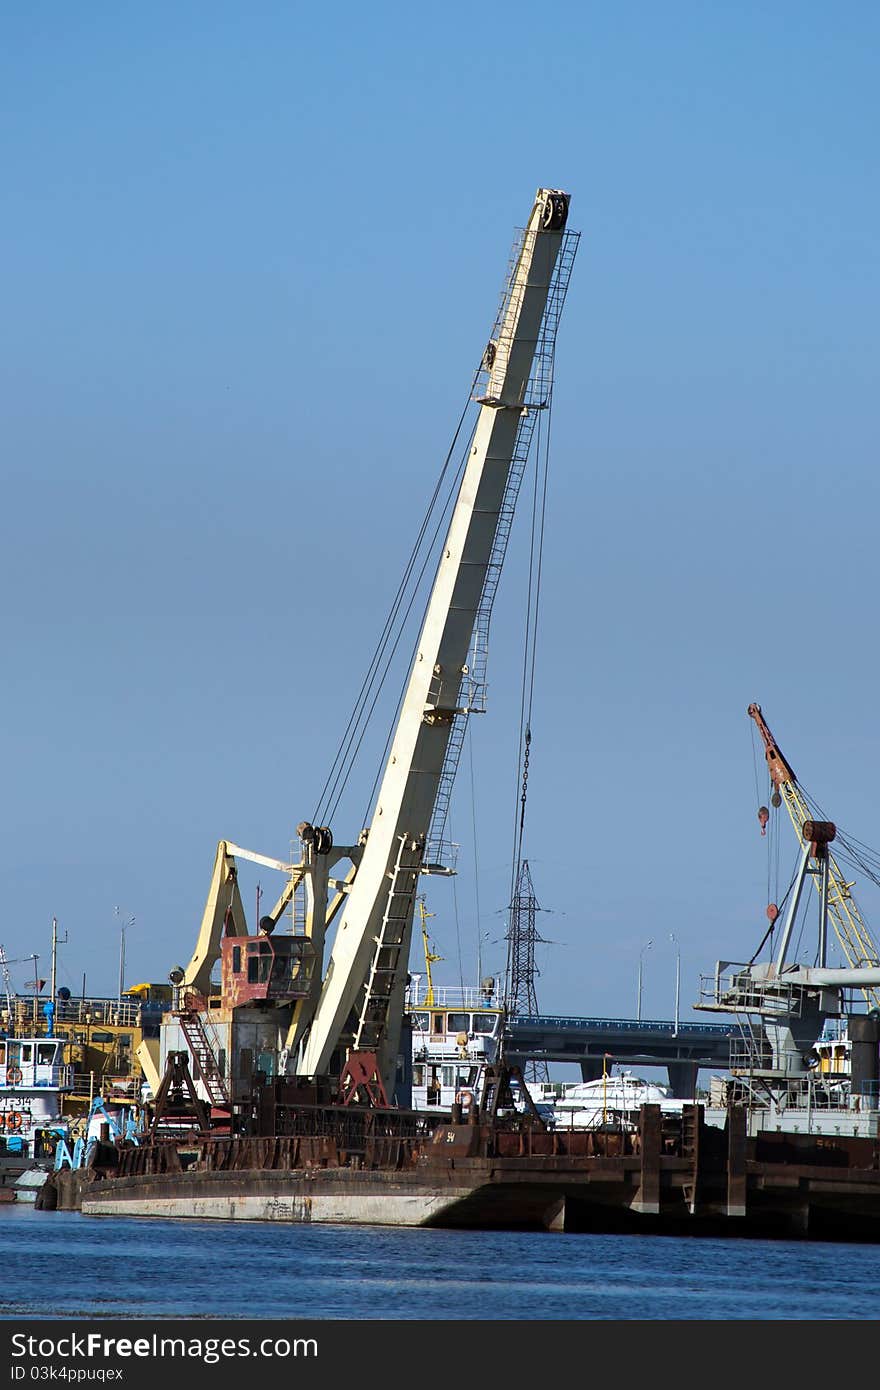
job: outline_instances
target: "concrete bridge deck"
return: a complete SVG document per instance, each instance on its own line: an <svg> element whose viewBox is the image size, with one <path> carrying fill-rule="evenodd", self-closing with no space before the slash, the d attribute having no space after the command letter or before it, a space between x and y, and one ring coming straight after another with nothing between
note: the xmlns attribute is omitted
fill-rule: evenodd
<svg viewBox="0 0 880 1390"><path fill-rule="evenodd" d="M601 1077L605 1057L629 1065L666 1067L674 1096L687 1099L694 1096L698 1071L702 1068L726 1069L729 1064L730 1040L740 1034L736 1024L676 1023L669 1021L516 1015L507 1022L505 1049L508 1061L522 1066L529 1061L578 1064L584 1081Z"/></svg>

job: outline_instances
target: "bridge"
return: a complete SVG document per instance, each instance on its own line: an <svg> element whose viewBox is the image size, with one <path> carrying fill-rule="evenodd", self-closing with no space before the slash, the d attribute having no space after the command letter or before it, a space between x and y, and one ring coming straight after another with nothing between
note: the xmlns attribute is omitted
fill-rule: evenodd
<svg viewBox="0 0 880 1390"><path fill-rule="evenodd" d="M731 1038L740 1035L737 1024L676 1023L664 1021L516 1015L509 1019L505 1031L505 1054L510 1063L522 1066L529 1061L579 1064L583 1081L601 1077L606 1058L633 1065L666 1067L673 1095L686 1099L694 1096L698 1071L702 1068L728 1069Z"/></svg>

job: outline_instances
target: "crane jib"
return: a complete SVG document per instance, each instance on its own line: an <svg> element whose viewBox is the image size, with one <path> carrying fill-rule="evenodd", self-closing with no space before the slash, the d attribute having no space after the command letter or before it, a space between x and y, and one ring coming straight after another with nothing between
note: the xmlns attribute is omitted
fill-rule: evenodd
<svg viewBox="0 0 880 1390"><path fill-rule="evenodd" d="M507 541L512 510L530 439L535 410L547 401L552 346L577 240L565 232L569 197L559 190L539 189L516 255L484 365L479 416L425 614L414 661L368 831L310 1023L301 1015L301 1036L306 1035L298 1070L307 1075L323 1075L340 1049L375 1051L387 1086L396 1061L417 886L427 860L432 822L447 793L460 745L461 722L475 696L471 655L475 634L484 630Z"/></svg>

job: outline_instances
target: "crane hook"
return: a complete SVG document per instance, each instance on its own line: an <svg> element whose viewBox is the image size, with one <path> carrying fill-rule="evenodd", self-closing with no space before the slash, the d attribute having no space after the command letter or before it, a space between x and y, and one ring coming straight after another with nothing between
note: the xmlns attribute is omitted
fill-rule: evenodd
<svg viewBox="0 0 880 1390"><path fill-rule="evenodd" d="M761 806L758 811L758 818L761 828L761 834L763 837L766 833L766 829L769 819L769 809L765 806Z"/></svg>

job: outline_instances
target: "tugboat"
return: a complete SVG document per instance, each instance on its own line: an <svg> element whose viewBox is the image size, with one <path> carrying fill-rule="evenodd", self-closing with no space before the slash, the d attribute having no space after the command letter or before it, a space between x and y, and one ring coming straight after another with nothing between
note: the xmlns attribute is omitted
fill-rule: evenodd
<svg viewBox="0 0 880 1390"><path fill-rule="evenodd" d="M0 1185L18 1200L33 1200L52 1166L56 1145L70 1131L68 1122L62 1115L63 1098L72 1090L72 1068L62 1062L65 1039L48 1034L0 1038Z"/></svg>

